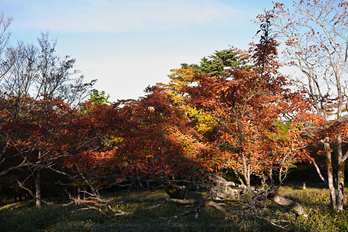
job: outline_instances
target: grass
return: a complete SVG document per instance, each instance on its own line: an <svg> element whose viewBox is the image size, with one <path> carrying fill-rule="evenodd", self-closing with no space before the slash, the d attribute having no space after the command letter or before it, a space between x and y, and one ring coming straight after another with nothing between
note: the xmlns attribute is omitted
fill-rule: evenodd
<svg viewBox="0 0 348 232"><path fill-rule="evenodd" d="M34 232L45 231L50 232L83 231L172 231L283 231L265 221L248 216L233 216L225 221L226 214L219 211L211 207L203 208L196 220L194 215L190 215L169 221L160 219L158 217L169 217L190 210L182 205L172 204L168 204L156 209L125 216L117 217L112 217L106 216L95 210L79 211L71 212L78 209L82 206L72 205L67 207L45 206L39 209L35 207L33 201L18 203L7 202L7 204L0 206L0 231L19 232L23 232L27 231ZM272 218L278 217L289 220L296 220L296 224L293 225L292 231L346 231L348 227L348 210L338 215L331 211L330 207L329 192L323 185L308 185L306 190L302 190L299 186L285 186L280 189L280 194L298 202L302 205L310 217L306 220L298 216L292 211L269 202L267 214L265 216ZM149 192L137 191L130 193L129 197L140 198L153 198L166 196L163 191ZM141 209L157 203L131 203L117 208L126 211ZM122 192L107 195L116 202L121 199ZM191 193L190 198L199 196L200 193Z"/></svg>

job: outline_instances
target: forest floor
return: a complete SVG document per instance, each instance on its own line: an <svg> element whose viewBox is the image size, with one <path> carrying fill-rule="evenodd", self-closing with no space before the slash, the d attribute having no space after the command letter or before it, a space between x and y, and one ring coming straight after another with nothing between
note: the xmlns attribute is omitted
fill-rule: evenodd
<svg viewBox="0 0 348 232"><path fill-rule="evenodd" d="M97 232L108 231L259 231L285 231L275 226L268 221L249 215L237 215L226 217L227 214L211 207L205 207L201 209L197 219L194 214L189 215L170 220L165 220L159 218L161 217L170 217L184 212L191 209L174 203L166 204L158 208L143 212L138 212L128 215L116 217L107 213L106 215L96 210L80 210L82 205L71 205L66 207L50 206L44 206L40 208L36 208L33 201L19 202L9 201L0 205L0 231L5 232L46 231L50 232L83 231L93 231ZM269 219L275 218L294 221L290 228L290 231L347 231L348 227L348 209L338 215L331 210L330 203L329 192L324 185L312 184L308 184L305 190L299 185L284 186L280 188L280 195L287 197L301 204L308 214L308 219L296 215L296 213L288 209L277 205L270 201L266 204L268 209L263 216ZM128 197L137 198L149 198L166 197L164 191L159 190L154 192L135 191L130 193ZM130 203L126 205L119 206L119 210L126 211L140 210L158 203ZM109 193L105 196L116 202L121 201L123 192ZM203 197L204 193L191 192L187 198L192 198Z"/></svg>

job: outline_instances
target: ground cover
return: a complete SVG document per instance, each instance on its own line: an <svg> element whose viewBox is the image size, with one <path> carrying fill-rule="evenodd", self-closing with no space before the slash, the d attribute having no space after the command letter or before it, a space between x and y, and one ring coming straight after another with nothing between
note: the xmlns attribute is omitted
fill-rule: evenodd
<svg viewBox="0 0 348 232"><path fill-rule="evenodd" d="M107 197L113 200L114 204L114 209L119 209L123 211L131 211L138 209L136 213L119 217L115 217L109 213L105 214L95 210L80 210L82 205L71 205L66 207L50 206L44 206L40 208L35 207L34 201L16 203L9 201L0 206L0 231L22 232L27 231L33 232L46 231L50 232L67 231L169 231L284 231L268 222L249 215L228 215L212 207L206 207L201 210L196 220L194 214L188 215L177 219L167 220L160 219L160 217L170 217L184 212L191 209L186 206L173 203L166 204L158 208L146 211L140 210L158 203L149 202L143 203L130 203L126 205L117 206L117 202L121 201L123 191L115 193L108 193ZM338 215L331 210L329 199L329 192L324 185L314 185L308 185L305 191L301 186L297 185L285 186L280 188L280 195L285 196L301 204L308 213L308 219L296 215L296 213L269 201L267 206L268 210L264 216L270 219L275 218L296 221L289 230L294 231L345 231L348 227L348 210ZM152 192L135 191L129 194L126 198L150 198L167 197L163 190ZM189 194L188 198L203 198L205 193L193 192ZM241 207L237 205L234 207Z"/></svg>

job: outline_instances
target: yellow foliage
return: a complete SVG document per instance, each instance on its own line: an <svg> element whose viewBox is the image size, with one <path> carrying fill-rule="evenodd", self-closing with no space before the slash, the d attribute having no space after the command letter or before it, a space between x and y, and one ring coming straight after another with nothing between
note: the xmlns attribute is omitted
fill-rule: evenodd
<svg viewBox="0 0 348 232"><path fill-rule="evenodd" d="M117 144L121 144L124 140L124 138L120 137L114 137L116 138L112 138L115 143Z"/></svg>

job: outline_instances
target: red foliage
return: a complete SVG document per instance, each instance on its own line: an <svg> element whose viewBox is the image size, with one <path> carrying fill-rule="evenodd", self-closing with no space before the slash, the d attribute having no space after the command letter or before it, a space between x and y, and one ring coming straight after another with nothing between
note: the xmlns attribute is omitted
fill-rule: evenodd
<svg viewBox="0 0 348 232"><path fill-rule="evenodd" d="M80 114L78 121L79 126L83 128L80 134L76 134L77 137L87 139L92 134L96 135L101 143L99 145L105 145L94 151L92 149L75 155L68 159L67 164L71 166L73 164L78 165L81 169L98 171L113 170L117 170L125 176L144 176L148 178L152 178L169 175L188 178L201 176L202 174L214 171L221 166L221 162L215 153L215 149L200 142L198 138L200 136L191 128L189 119L175 104L171 97L160 88L155 87L147 90L151 93L144 98L138 101L131 101L124 104L120 102L113 105L102 105L89 107L88 103L84 105L85 112Z"/></svg>
<svg viewBox="0 0 348 232"><path fill-rule="evenodd" d="M194 79L198 84L194 86L184 86L181 90L182 94L188 94L187 103L191 106L203 111L208 114L219 124L215 139L209 143L218 149L225 155L223 167L230 168L244 175L246 180L251 173L263 175L271 170L285 171L291 164L308 159L304 149L308 141L303 138L304 123L311 121L314 115L310 113L311 106L300 92L291 92L288 86L290 85L282 75L277 72L279 64L276 60L277 56L277 42L264 33L259 44L253 46L249 51L249 59L246 64L253 64L252 69L243 66L233 68L229 74L230 78L213 78L203 75L196 75ZM245 51L241 55L245 56Z"/></svg>

